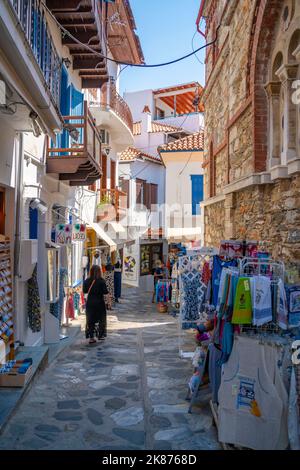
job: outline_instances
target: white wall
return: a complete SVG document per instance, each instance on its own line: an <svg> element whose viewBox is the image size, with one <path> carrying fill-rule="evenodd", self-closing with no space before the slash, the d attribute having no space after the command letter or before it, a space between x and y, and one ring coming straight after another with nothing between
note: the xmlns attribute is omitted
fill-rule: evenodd
<svg viewBox="0 0 300 470"><path fill-rule="evenodd" d="M146 104L148 106L153 117L154 109L153 91L150 88L149 90L145 90L134 92L124 92L124 99L130 107L132 114L134 122L140 121L143 110Z"/></svg>
<svg viewBox="0 0 300 470"><path fill-rule="evenodd" d="M2 119L0 119L0 184L9 187L15 187L15 163L18 158L15 154L15 133L14 129L10 126Z"/></svg>

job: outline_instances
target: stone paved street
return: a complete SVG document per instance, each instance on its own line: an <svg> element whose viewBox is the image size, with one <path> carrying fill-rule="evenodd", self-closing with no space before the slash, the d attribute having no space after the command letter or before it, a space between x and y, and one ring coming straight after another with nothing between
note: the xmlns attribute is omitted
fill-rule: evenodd
<svg viewBox="0 0 300 470"><path fill-rule="evenodd" d="M180 359L178 353L177 323L171 315L158 314L151 300L151 294L142 294L134 289L125 289L122 301L110 314L108 339L103 343L88 347L82 332L75 340L43 373L36 381L14 416L0 437L0 449L92 449L105 450L124 449L171 450L220 449L213 424L207 397L201 401L192 414L187 413L188 403L185 399L187 384L192 369L190 360Z"/></svg>

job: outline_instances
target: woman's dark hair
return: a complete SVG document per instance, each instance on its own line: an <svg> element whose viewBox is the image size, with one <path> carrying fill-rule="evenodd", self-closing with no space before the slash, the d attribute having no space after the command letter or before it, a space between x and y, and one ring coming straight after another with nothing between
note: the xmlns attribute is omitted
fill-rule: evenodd
<svg viewBox="0 0 300 470"><path fill-rule="evenodd" d="M98 279L102 277L102 271L99 265L93 265L90 270L90 278L94 279Z"/></svg>

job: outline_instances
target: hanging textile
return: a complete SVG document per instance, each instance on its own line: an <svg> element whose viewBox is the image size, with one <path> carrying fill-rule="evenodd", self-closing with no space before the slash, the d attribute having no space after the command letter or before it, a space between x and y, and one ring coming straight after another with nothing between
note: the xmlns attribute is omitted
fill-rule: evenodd
<svg viewBox="0 0 300 470"><path fill-rule="evenodd" d="M203 292L201 286L200 273L197 271L193 271L185 273L181 275L183 290L182 315L183 321L193 321L198 320L199 316L199 311L200 303L204 301Z"/></svg>
<svg viewBox="0 0 300 470"><path fill-rule="evenodd" d="M287 291L287 298L289 314L289 326L292 327L299 327L300 325L300 285L295 285L293 286L287 286L286 293Z"/></svg>
<svg viewBox="0 0 300 470"><path fill-rule="evenodd" d="M245 277L240 277L237 282L236 293L234 303L232 321L233 324L252 324L252 309L251 296L250 283L250 279Z"/></svg>
<svg viewBox="0 0 300 470"><path fill-rule="evenodd" d="M235 259L228 261L224 261L217 255L216 254L213 258L212 277L212 305L217 306L219 288L221 275L223 268L226 268L231 266L236 267L237 265L237 260Z"/></svg>
<svg viewBox="0 0 300 470"><path fill-rule="evenodd" d="M104 297L108 310L112 309L115 303L114 298L114 273L115 272L106 270L103 276L107 286L108 292Z"/></svg>
<svg viewBox="0 0 300 470"><path fill-rule="evenodd" d="M75 319L74 302L72 293L69 293L66 304L66 318L70 320L74 320Z"/></svg>
<svg viewBox="0 0 300 470"><path fill-rule="evenodd" d="M37 265L36 265L33 272L32 277L27 282L27 291L28 295L27 304L27 309L28 321L30 329L35 333L41 331L41 314L40 299L38 282L37 277Z"/></svg>
<svg viewBox="0 0 300 470"><path fill-rule="evenodd" d="M65 294L65 288L68 271L66 268L60 268L59 289L59 298L58 302L55 303L50 305L50 313L54 316L59 319L60 323L63 315L63 310Z"/></svg>
<svg viewBox="0 0 300 470"><path fill-rule="evenodd" d="M169 301L170 299L170 292L171 282L168 280L158 280L156 286L156 302L161 303L159 302L165 303Z"/></svg>
<svg viewBox="0 0 300 470"><path fill-rule="evenodd" d="M276 310L276 320L281 328L285 330L288 328L288 307L286 293L283 281L280 279L277 286L276 287L277 301L275 306Z"/></svg>
<svg viewBox="0 0 300 470"><path fill-rule="evenodd" d="M271 285L271 281L269 277L261 276L253 276L251 279L251 291L253 310L253 325L260 326L272 321L272 308Z"/></svg>

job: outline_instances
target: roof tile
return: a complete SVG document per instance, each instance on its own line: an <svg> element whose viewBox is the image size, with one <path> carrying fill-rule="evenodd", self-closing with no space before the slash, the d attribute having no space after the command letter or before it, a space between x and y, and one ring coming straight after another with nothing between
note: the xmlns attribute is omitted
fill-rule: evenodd
<svg viewBox="0 0 300 470"><path fill-rule="evenodd" d="M201 131L185 137L174 141L160 147L159 151L184 151L203 150L204 146L204 135L203 131Z"/></svg>

